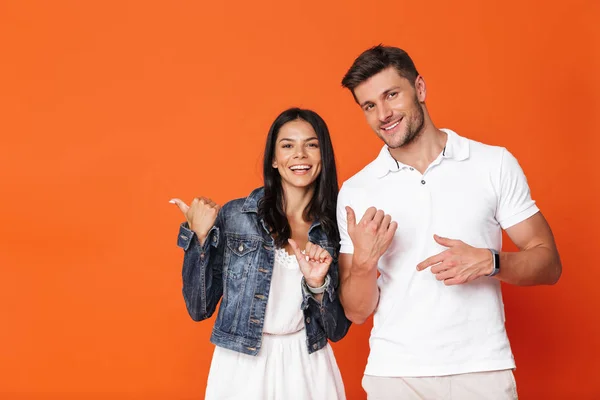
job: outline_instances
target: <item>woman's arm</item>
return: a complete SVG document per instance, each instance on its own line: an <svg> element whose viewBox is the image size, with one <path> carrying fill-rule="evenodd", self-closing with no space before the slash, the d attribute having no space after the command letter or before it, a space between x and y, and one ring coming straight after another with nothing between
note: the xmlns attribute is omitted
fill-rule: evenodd
<svg viewBox="0 0 600 400"><path fill-rule="evenodd" d="M183 284L183 294L188 312L193 320L200 321L211 317L223 293L222 270L224 244L222 238L222 232L224 224L224 213L217 204L206 198L196 198L189 207L177 199L172 200L185 214L188 222L181 224L178 240L178 246L184 249L184 257L182 274Z"/></svg>

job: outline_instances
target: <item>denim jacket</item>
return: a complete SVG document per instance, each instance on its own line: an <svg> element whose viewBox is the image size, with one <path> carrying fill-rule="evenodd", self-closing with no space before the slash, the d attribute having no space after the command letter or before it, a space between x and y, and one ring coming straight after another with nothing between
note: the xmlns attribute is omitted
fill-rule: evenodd
<svg viewBox="0 0 600 400"><path fill-rule="evenodd" d="M248 197L227 202L220 210L214 225L210 230L202 246L193 231L189 230L187 223L181 225L177 245L184 249L183 276L183 294L188 312L193 320L200 321L212 316L221 297L221 303L211 336L211 342L216 345L246 354L257 355L261 346L264 320L274 263L274 242L263 220L258 217L258 203L264 194L263 188L257 188ZM303 310L308 352L312 353L324 347L329 339L335 343L346 335L351 323L346 317L336 292L339 286L338 263L339 244L329 241L319 223L315 220L308 231L310 241L326 249L334 257L328 272L330 280L321 302L317 301L308 290L303 280L298 282L298 290L302 290L302 301L299 307Z"/></svg>

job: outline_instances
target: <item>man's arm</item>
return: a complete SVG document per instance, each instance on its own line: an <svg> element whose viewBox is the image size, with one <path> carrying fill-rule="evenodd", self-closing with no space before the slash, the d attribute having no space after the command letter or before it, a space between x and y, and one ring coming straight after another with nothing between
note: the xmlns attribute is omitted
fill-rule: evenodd
<svg viewBox="0 0 600 400"><path fill-rule="evenodd" d="M559 279L562 272L562 266L553 235L549 225L540 211L529 218L507 229L506 232L515 245L519 248L520 252L500 252L500 271L495 277L507 283L523 286L536 285L554 285Z"/></svg>
<svg viewBox="0 0 600 400"><path fill-rule="evenodd" d="M560 277L562 270L561 264L552 233L548 224L541 213L538 212L530 217L506 229L507 233L520 250L519 252L500 252L500 271L495 277L507 283L523 286L542 285L551 285L556 283ZM488 249L473 247L459 240L440 237L436 235L434 240L448 249L419 263L417 269L421 271L429 267L438 280L442 281L447 285L463 284L492 273L494 267L492 254Z"/></svg>
<svg viewBox="0 0 600 400"><path fill-rule="evenodd" d="M499 202L496 214L496 218L507 234L520 251L516 252L501 252L500 257L500 273L496 276L501 280L511 284L524 286L529 285L548 285L555 284L560 277L562 270L560 259L551 230L547 222L532 200L528 184L523 171L515 157L505 148L502 153L499 181ZM530 215L525 219L523 213Z"/></svg>
<svg viewBox="0 0 600 400"><path fill-rule="evenodd" d="M391 221L391 216L385 214L382 210L378 210L373 207L368 208L357 224L355 213L351 207L338 204L338 224L342 241L341 253L339 257L340 277L340 299L347 318L354 323L361 324L374 312L379 300L379 289L377 285L377 266L379 259L385 252L393 239L397 226L396 222ZM346 251L353 251L353 254L342 252Z"/></svg>
<svg viewBox="0 0 600 400"><path fill-rule="evenodd" d="M339 257L340 279L340 300L342 304L347 318L357 324L362 324L375 311L379 298L379 289L377 283L377 264L368 266L353 265L353 254L346 254L342 253Z"/></svg>
<svg viewBox="0 0 600 400"><path fill-rule="evenodd" d="M518 248L520 252L500 252L500 272L495 277L508 283L522 286L541 285L550 285L556 283L560 277L562 270L560 259L550 227L532 199L525 175L514 156L505 149L502 152L501 164L499 168L498 187L499 198L495 218ZM470 246L461 241L434 236L435 241L449 249L433 256L417 265L417 270L423 270L431 266L431 272L435 274L437 279L448 285L462 284L490 274L493 270L493 256L489 250Z"/></svg>

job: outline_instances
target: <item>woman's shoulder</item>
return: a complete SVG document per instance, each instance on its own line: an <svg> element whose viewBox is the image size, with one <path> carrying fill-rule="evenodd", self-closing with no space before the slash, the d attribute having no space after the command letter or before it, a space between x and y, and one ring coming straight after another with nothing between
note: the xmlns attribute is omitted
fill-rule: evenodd
<svg viewBox="0 0 600 400"><path fill-rule="evenodd" d="M245 213L253 213L257 212L258 208L258 204L260 200L264 195L264 187L260 187L253 190L248 196L234 199L227 202L222 206L222 210L229 215Z"/></svg>

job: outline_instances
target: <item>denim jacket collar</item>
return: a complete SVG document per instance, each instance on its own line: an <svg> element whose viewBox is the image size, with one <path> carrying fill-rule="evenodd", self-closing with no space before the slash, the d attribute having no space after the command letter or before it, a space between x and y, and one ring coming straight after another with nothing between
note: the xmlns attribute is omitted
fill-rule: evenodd
<svg viewBox="0 0 600 400"><path fill-rule="evenodd" d="M258 213L258 204L260 200L264 195L264 187L259 187L261 188L254 189L246 199L242 207L242 213ZM316 220L311 223L308 233L309 231L309 235L313 229L321 225L320 221ZM264 223L261 218L261 224L267 229L266 225Z"/></svg>
<svg viewBox="0 0 600 400"><path fill-rule="evenodd" d="M245 200L241 211L245 213L258 213L258 203L264 195L264 188L260 187L253 190L250 194Z"/></svg>

